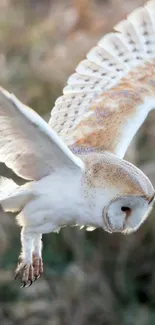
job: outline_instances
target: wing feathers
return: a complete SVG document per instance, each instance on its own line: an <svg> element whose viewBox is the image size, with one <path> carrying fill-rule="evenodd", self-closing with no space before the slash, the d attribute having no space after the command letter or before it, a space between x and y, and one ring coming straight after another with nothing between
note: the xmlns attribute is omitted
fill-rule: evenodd
<svg viewBox="0 0 155 325"><path fill-rule="evenodd" d="M128 20L133 24L137 32L139 39L140 39L143 46L145 56L149 59L152 57L154 57L154 52L155 48L154 35L155 33L153 24L148 11L144 8L140 8L136 10L133 13L128 16Z"/></svg>
<svg viewBox="0 0 155 325"><path fill-rule="evenodd" d="M119 59L115 57L115 53L110 53L110 49L109 44L108 45L108 50L109 52L107 52L105 48L107 48L108 39L110 39L110 35L106 36L104 36L104 38L100 40L100 41L96 47L92 48L88 54L87 55L87 59L93 62L98 64L99 66L104 68L104 75L102 75L102 78L108 75L109 70L110 71L115 72L113 71L118 72L123 71L123 67L122 64ZM111 43L110 44L111 46Z"/></svg>
<svg viewBox="0 0 155 325"><path fill-rule="evenodd" d="M123 156L132 138L146 117L150 109L147 103L154 103L155 92L155 1L150 1L143 7L137 9L124 20L115 26L116 32L107 34L98 42L97 46L93 47L87 55L87 59L83 61L77 66L76 71L68 80L68 84L63 90L64 96L57 100L54 108L51 114L50 125L56 129L61 136L65 139L66 143L77 146L90 147L94 146L102 150L106 149L119 154L119 156ZM127 140L121 140L124 134ZM121 153L121 144L123 142L123 148ZM61 125L58 123L61 119ZM131 124L133 126L131 131Z"/></svg>
<svg viewBox="0 0 155 325"><path fill-rule="evenodd" d="M0 88L0 126L1 124L0 133L0 161L5 163L9 167L15 171L18 175L26 179L34 180L39 179L50 173L55 169L60 167L67 166L77 167L78 166L82 168L83 165L80 159L74 156L71 151L67 148L53 130L51 130L46 122L41 117L28 107L22 104L15 96Z"/></svg>
<svg viewBox="0 0 155 325"><path fill-rule="evenodd" d="M75 73L71 75L68 79L67 83L68 85L72 84L70 85L75 84L91 84L96 83L99 81L97 80L102 80L102 78L101 77L95 78L97 77L84 75L77 73Z"/></svg>
<svg viewBox="0 0 155 325"><path fill-rule="evenodd" d="M127 42L130 52L132 52L132 65L138 65L144 58L144 49L141 41L137 34L133 24L128 20L124 20L122 21L114 27L115 30L120 32L120 34L122 38L125 42Z"/></svg>

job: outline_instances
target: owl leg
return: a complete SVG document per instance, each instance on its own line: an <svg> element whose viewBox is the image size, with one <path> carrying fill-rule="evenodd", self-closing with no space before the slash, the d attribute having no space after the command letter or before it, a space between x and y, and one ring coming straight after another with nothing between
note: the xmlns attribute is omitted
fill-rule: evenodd
<svg viewBox="0 0 155 325"><path fill-rule="evenodd" d="M43 273L43 269L42 254L42 234L35 234L33 246L33 252L32 256L33 258L33 269L34 281L40 277Z"/></svg>
<svg viewBox="0 0 155 325"><path fill-rule="evenodd" d="M22 252L20 256L20 260L21 260L17 267L15 274L15 279L19 276L22 282L22 287L27 287L31 285L33 281L40 277L42 275L43 271L43 266L41 253L42 251L42 233L48 233L54 231L56 231L58 227L49 223L46 224L42 226L35 227L34 231L33 228L23 226L21 233L21 238Z"/></svg>
<svg viewBox="0 0 155 325"><path fill-rule="evenodd" d="M19 263L15 272L15 279L19 276L22 282L22 287L24 287L32 284L33 280L33 263L32 259L33 245L34 239L36 234L29 229L30 228L23 227L21 233L21 239L22 251L20 257L20 263Z"/></svg>

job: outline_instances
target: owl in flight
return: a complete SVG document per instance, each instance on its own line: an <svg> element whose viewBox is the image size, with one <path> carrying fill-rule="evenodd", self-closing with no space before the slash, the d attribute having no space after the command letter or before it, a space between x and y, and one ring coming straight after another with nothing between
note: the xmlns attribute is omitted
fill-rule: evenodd
<svg viewBox="0 0 155 325"><path fill-rule="evenodd" d="M29 182L22 186L18 186L12 179L0 178L0 204L2 214L8 211L17 212L17 221L21 228L21 243L22 247L21 260L16 269L16 276L20 277L23 287L28 286L43 273L42 252L42 234L59 231L61 227L68 225L76 225L95 228L100 227L111 233L115 232L130 233L137 230L148 216L151 210L155 196L155 191L149 179L136 167L123 159L130 142L146 118L148 114L155 106L155 0L151 0L143 7L137 9L115 27L115 32L104 36L99 42L87 55L87 59L81 62L76 68L76 72L69 77L67 84L63 91L63 96L57 99L48 124L35 112L23 104L12 94L1 88L0 93L0 161L4 163L18 175Z"/></svg>

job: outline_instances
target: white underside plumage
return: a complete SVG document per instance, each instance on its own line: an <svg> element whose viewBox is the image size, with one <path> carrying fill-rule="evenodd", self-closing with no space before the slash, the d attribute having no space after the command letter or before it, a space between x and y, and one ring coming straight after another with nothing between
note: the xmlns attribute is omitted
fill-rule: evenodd
<svg viewBox="0 0 155 325"><path fill-rule="evenodd" d="M32 228L30 229L37 233L45 233L55 231L67 225L77 225L81 227L84 226L88 227L88 231L93 229L90 227L103 227L102 210L103 202L105 205L108 200L108 191L100 189L96 190L94 195L94 191L89 190L89 196L84 195L89 189L84 187L81 173L77 172L76 173L71 170L63 170L58 173L54 173L41 179L41 180L27 184L27 186L18 186L14 183L14 193L11 189L4 197L0 197L0 204L5 211L11 211L13 212L20 211L17 217L18 224L23 227ZM4 179L1 189L5 189L5 184L9 186L11 185L12 180Z"/></svg>

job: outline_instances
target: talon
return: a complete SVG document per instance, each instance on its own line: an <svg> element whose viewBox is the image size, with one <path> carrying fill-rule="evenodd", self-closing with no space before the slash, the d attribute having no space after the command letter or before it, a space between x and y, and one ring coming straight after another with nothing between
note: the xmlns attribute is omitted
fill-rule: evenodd
<svg viewBox="0 0 155 325"><path fill-rule="evenodd" d="M34 277L33 282L34 282L38 279L39 279L41 275L39 274Z"/></svg>
<svg viewBox="0 0 155 325"><path fill-rule="evenodd" d="M40 278L43 272L43 265L42 260L37 254L33 254L33 264L30 260L29 264L28 262L24 260L19 263L15 272L15 276L14 278L15 280L19 277L22 283L21 288L26 288L31 286L33 282Z"/></svg>
<svg viewBox="0 0 155 325"><path fill-rule="evenodd" d="M15 276L15 278L16 280L18 276L20 278L22 283L21 288L27 287L32 284L33 274L33 270L32 265L27 263L21 262L22 263L18 265Z"/></svg>
<svg viewBox="0 0 155 325"><path fill-rule="evenodd" d="M31 280L29 280L29 283L24 287L26 288L30 287L32 285L33 281Z"/></svg>
<svg viewBox="0 0 155 325"><path fill-rule="evenodd" d="M30 284L27 286L30 287L32 285L33 281L31 280L30 279Z"/></svg>
<svg viewBox="0 0 155 325"><path fill-rule="evenodd" d="M20 287L20 288L24 288L26 286L26 282L24 280L23 283Z"/></svg>
<svg viewBox="0 0 155 325"><path fill-rule="evenodd" d="M15 281L19 275L19 273L16 273L14 279Z"/></svg>

